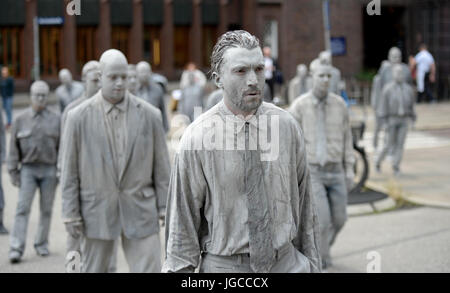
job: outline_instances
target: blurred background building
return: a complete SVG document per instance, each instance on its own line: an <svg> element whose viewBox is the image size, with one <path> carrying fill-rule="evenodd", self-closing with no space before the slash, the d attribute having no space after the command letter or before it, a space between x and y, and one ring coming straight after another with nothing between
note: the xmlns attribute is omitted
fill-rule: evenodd
<svg viewBox="0 0 450 293"><path fill-rule="evenodd" d="M209 67L209 57L217 37L228 29L245 29L258 36L264 44L270 46L286 81L295 75L296 65L300 63L309 64L325 47L322 1L318 0L91 0L81 0L81 16L68 16L65 9L72 0L0 0L0 64L9 66L17 84L18 90L25 90L33 78L33 18L39 17L40 75L53 86L57 84L57 73L62 68L69 68L78 79L82 65L91 59L98 59L102 52L109 48L117 48L124 52L132 64L145 59L151 63L154 70L174 80L179 78L184 67L191 60L206 72ZM448 96L450 69L450 0L381 0L381 15L367 15L366 7L370 0L331 0L329 6L333 63L341 70L344 77L356 77L369 80L383 60L387 59L387 53L390 47L397 46L403 51L403 62L407 63L409 55L416 55L419 42L426 42L437 63L438 92L443 96Z"/></svg>

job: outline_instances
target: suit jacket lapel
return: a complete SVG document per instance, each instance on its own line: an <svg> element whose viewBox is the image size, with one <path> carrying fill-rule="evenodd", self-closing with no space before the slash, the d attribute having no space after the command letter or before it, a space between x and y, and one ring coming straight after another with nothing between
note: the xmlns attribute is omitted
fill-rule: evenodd
<svg viewBox="0 0 450 293"><path fill-rule="evenodd" d="M130 158L140 129L143 123L143 119L141 111L141 105L139 101L132 95L127 92L129 96L129 100L127 120L127 127L128 139L125 156L125 166L121 171L119 177L119 181L121 181L126 170L130 162Z"/></svg>
<svg viewBox="0 0 450 293"><path fill-rule="evenodd" d="M104 118L103 108L101 104L103 98L100 90L93 99L96 99L95 104L93 116L93 122L94 120L93 128L99 141L99 147L104 148L100 152L102 155L107 166L109 166L112 173L115 177L117 179L118 172L114 168L112 152L110 143L107 135L106 126L106 122Z"/></svg>

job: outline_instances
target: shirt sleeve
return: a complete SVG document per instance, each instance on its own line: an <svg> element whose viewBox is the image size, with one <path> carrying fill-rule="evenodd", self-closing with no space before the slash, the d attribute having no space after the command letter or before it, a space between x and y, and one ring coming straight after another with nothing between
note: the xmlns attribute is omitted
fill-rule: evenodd
<svg viewBox="0 0 450 293"><path fill-rule="evenodd" d="M161 272L193 272L198 267L201 251L200 246L199 233L206 192L206 182L200 161L197 157L195 151L189 150L182 151L175 156L174 166L172 170L168 195L168 203L166 219L166 229L165 233L166 243L166 258Z"/></svg>
<svg viewBox="0 0 450 293"><path fill-rule="evenodd" d="M354 165L355 161L353 147L353 139L351 130L351 126L349 116L348 110L345 106L343 109L344 113L344 153L343 151L344 156L343 161L345 170L346 178L346 179L353 180L354 176Z"/></svg>
<svg viewBox="0 0 450 293"><path fill-rule="evenodd" d="M319 234L318 217L314 198L311 189L310 175L307 161L305 144L302 132L299 127L295 127L296 129L298 139L297 142L297 160L296 164L298 180L299 200L299 209L300 223L297 225L298 229L296 238L293 241L294 246L309 259L311 272L321 272L321 262L320 255L318 250L319 246L318 242Z"/></svg>
<svg viewBox="0 0 450 293"><path fill-rule="evenodd" d="M7 159L7 165L9 173L13 175L13 173L17 173L19 171L20 153L17 137L18 127L18 120L16 120L12 125L11 135L10 140L9 151Z"/></svg>

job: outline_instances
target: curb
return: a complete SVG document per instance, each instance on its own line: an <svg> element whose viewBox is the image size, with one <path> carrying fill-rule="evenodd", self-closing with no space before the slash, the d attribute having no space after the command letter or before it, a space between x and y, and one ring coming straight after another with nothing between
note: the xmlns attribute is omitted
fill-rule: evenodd
<svg viewBox="0 0 450 293"><path fill-rule="evenodd" d="M389 191L389 189L381 184L375 183L369 180L365 183L367 187L376 191L381 192L387 194L395 203L395 199L399 199L412 204L444 208L450 208L450 203L440 202L424 199L423 196L406 192L402 190ZM389 182L386 183L389 184Z"/></svg>

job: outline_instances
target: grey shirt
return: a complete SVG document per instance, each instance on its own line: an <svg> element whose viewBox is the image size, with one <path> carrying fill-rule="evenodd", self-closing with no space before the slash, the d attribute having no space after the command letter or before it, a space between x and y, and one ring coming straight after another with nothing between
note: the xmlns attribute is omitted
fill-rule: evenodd
<svg viewBox="0 0 450 293"><path fill-rule="evenodd" d="M393 81L385 86L382 92L380 103L377 114L381 119L386 119L390 117L410 118L414 120L416 119L415 106L415 92L411 86L407 83L403 83L399 84Z"/></svg>
<svg viewBox="0 0 450 293"><path fill-rule="evenodd" d="M181 114L188 116L191 122L195 120L194 113L195 107L203 108L203 89L201 86L193 84L195 85L189 85L182 89L182 93L179 104L179 110Z"/></svg>
<svg viewBox="0 0 450 293"><path fill-rule="evenodd" d="M125 155L127 144L127 132L128 100L128 95L125 95L124 99L120 103L114 104L109 103L106 99L102 99L102 106L104 119L106 127L106 133L111 147L111 151L113 160L114 168L118 173L118 176L125 165Z"/></svg>
<svg viewBox="0 0 450 293"><path fill-rule="evenodd" d="M81 96L84 90L84 86L81 82L73 81L70 86L69 88L64 85L63 84L58 87L55 92L59 100L61 113L63 113L66 106L67 106L72 102Z"/></svg>
<svg viewBox="0 0 450 293"><path fill-rule="evenodd" d="M40 163L52 165L56 165L58 154L60 135L60 116L46 109L36 113L31 107L16 118L13 124L11 133L9 154L7 159L8 169L10 173L18 172L20 168L20 164L35 163Z"/></svg>
<svg viewBox="0 0 450 293"><path fill-rule="evenodd" d="M244 120L232 114L222 101L195 120L187 129L181 140L179 149L176 155L169 188L166 223L166 259L162 272L193 271L198 266L201 252L207 252L215 255L226 256L249 252L248 210L245 195L247 180L245 170L245 148L229 149L224 150L223 146L230 142L245 141L246 137L254 139L256 135L267 131L272 135L271 148L279 148L276 156L269 160L261 162L265 190L270 199L269 212L271 217L273 246L277 250L287 244L291 243L308 258L311 264L311 271L319 271L320 267L317 240L318 224L314 201L310 189L310 179L307 164L305 146L301 132L294 119L285 111L269 103L263 103L251 120ZM201 147L212 133L219 135L223 129L227 129L223 135L227 141L220 147ZM270 124L261 122L264 116ZM260 154L262 145L258 143ZM243 127L248 121L250 126ZM227 121L226 127L220 127Z"/></svg>
<svg viewBox="0 0 450 293"><path fill-rule="evenodd" d="M151 80L149 86L142 86L139 88L137 96L143 99L160 110L161 111L163 126L166 133L169 129L169 125L167 117L165 102L164 96L164 92L158 84Z"/></svg>
<svg viewBox="0 0 450 293"><path fill-rule="evenodd" d="M325 102L325 115L326 119L325 123L327 150L327 163L343 163L346 173L346 178L354 178L353 166L355 161L353 153L353 145L348 110L344 101L341 97L329 92ZM319 104L319 100L310 92L296 99L289 109L289 111L299 123L304 133L309 164L320 164L316 158L316 146L317 140L316 125L317 113Z"/></svg>

